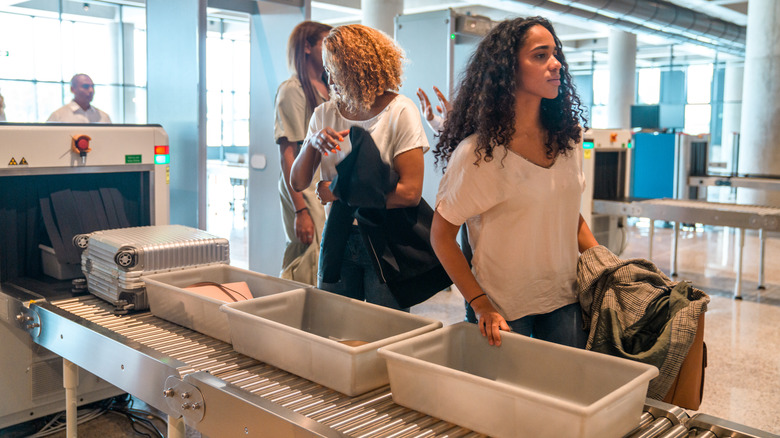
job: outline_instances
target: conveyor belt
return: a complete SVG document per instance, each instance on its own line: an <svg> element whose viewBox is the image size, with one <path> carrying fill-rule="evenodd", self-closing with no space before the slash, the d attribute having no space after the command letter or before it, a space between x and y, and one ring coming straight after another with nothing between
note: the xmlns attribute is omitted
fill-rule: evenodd
<svg viewBox="0 0 780 438"><path fill-rule="evenodd" d="M395 404L388 386L357 397L350 397L235 352L231 345L158 318L148 312L117 316L112 305L93 296L85 296L46 303L33 303L17 320L24 321L34 340L68 359L81 359L85 368L99 361L110 382L118 386L132 382L132 387L152 398L151 394L165 395L170 406L180 406L187 425L213 436L246 436L421 437L479 437L483 435ZM701 414L691 418L679 407L648 399L638 428L626 437L667 438L690 436L714 438L779 438L774 435ZM177 419L170 409L140 398ZM172 388L165 389L170 381L179 382L177 397ZM118 364L118 370L107 369Z"/></svg>
<svg viewBox="0 0 780 438"><path fill-rule="evenodd" d="M734 298L741 299L742 257L746 229L759 229L759 264L758 289L764 289L764 259L765 245L764 232L780 232L780 208L775 207L708 202L692 200L684 200L664 198L638 201L621 201L593 200L593 213L620 216L644 217L674 222L670 276L677 276L677 249L680 224L700 223L707 225L733 227L739 230L737 247L737 278L735 283ZM654 226L649 229L650 234L648 259L652 259Z"/></svg>
<svg viewBox="0 0 780 438"><path fill-rule="evenodd" d="M179 368L180 377L200 371L204 371L242 390L269 400L280 406L301 414L348 436L395 437L480 437L485 436L394 404L388 386L357 397L349 397L274 367L235 352L231 345L158 318L148 312L122 316L113 315L113 306L92 296L57 301L52 304L74 315L85 319L115 333L187 364L185 368Z"/></svg>
<svg viewBox="0 0 780 438"><path fill-rule="evenodd" d="M639 217L645 217L673 222L690 223L700 223L708 225L725 226L746 229L762 229L766 231L780 231L780 208L764 206L718 203L690 200L682 200L665 198L630 202L601 200L593 200L593 213L600 214L621 215Z"/></svg>

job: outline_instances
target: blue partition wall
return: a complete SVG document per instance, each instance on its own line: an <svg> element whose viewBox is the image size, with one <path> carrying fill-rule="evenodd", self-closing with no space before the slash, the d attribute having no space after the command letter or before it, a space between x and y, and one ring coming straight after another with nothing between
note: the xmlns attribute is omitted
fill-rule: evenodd
<svg viewBox="0 0 780 438"><path fill-rule="evenodd" d="M634 138L634 148L632 164L632 198L674 198L674 190L675 134L651 133L635 133Z"/></svg>

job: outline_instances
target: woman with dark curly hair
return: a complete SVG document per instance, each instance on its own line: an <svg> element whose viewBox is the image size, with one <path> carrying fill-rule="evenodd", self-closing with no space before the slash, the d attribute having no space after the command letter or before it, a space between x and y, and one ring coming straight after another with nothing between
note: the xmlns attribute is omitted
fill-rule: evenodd
<svg viewBox="0 0 780 438"><path fill-rule="evenodd" d="M582 330L582 317L576 294L576 269L579 252L598 244L579 212L584 176L581 169L582 151L577 147L581 134L579 123L582 112L562 50L562 45L549 21L539 16L502 21L482 40L469 62L434 154L445 170L438 192L431 236L434 250L453 281L476 313L480 329L491 345L500 345L500 330L510 330L533 337L572 346L584 347L588 335ZM457 231L464 222L467 226L470 244L473 250L472 271L456 242Z"/></svg>
<svg viewBox="0 0 780 438"><path fill-rule="evenodd" d="M316 108L310 122L308 135L292 168L291 183L293 190L303 190L309 185L319 165L321 179L317 193L331 221L331 203L338 200L328 188L338 173L336 166L344 161L353 149L349 135L351 127L358 127L367 132L376 144L379 159L400 177L393 190L386 194L385 209L392 209L417 206L421 200L424 166L423 153L429 148L417 106L408 98L397 93L401 85L403 51L381 31L360 25L346 25L333 28L323 41L323 59L331 89L331 100ZM319 288L350 297L393 308L401 307L386 284L378 276L357 227L353 226L344 249L337 283L323 277L323 255L328 249L328 230L330 224L326 223L320 254Z"/></svg>

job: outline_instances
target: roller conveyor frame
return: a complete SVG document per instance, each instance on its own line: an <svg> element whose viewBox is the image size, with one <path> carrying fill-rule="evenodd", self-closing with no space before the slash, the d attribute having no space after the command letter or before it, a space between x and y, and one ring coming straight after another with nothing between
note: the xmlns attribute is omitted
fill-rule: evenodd
<svg viewBox="0 0 780 438"><path fill-rule="evenodd" d="M593 213L620 216L646 217L652 220L663 220L675 223L672 238L671 269L670 275L677 276L677 254L680 223L700 223L708 225L732 227L738 229L737 254L737 275L734 292L734 299L742 299L741 290L743 252L746 228L759 230L759 268L758 289L764 289L765 232L780 232L780 208L775 207L706 202L702 201L664 198L636 201L593 200ZM649 231L648 259L652 259L654 227L650 226Z"/></svg>
<svg viewBox="0 0 780 438"><path fill-rule="evenodd" d="M10 301L9 312L32 336L34 341L64 358L66 377L69 363L82 367L167 414L169 419L168 437L184 437L184 424L210 436L327 437L363 436L380 437L480 437L484 435L394 404L388 385L358 397L350 397L235 352L231 345L156 317L147 312L117 316L110 304L92 295L55 301ZM638 428L626 437L663 438L683 437L682 429L703 431L696 437L776 438L780 437L713 417L697 415L691 418L679 407L648 399Z"/></svg>

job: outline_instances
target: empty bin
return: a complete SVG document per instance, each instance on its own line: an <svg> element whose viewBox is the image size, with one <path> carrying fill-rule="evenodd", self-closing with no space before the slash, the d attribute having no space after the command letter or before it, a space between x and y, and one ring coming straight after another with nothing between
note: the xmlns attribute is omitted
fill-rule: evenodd
<svg viewBox="0 0 780 438"><path fill-rule="evenodd" d="M653 366L588 351L563 346L512 333L502 333L501 347L490 346L476 325L463 322L382 348L378 353L387 360L392 394L396 403L494 437L539 437L596 438L621 437L638 426L649 381L659 373Z"/></svg>
<svg viewBox="0 0 780 438"><path fill-rule="evenodd" d="M224 264L217 264L208 266L174 271L144 276L141 278L145 283L151 312L156 316L226 342L231 343L227 316L218 309L226 302L183 289L194 284L204 282L224 283L246 282L253 297L261 297L291 290L307 287L307 285L293 281L274 277Z"/></svg>
<svg viewBox="0 0 780 438"><path fill-rule="evenodd" d="M222 305L221 309L228 314L234 350L350 396L358 395L387 384L388 379L385 361L375 351L380 347L442 327L441 322L311 288L281 293L271 296ZM348 342L363 345L349 347Z"/></svg>

